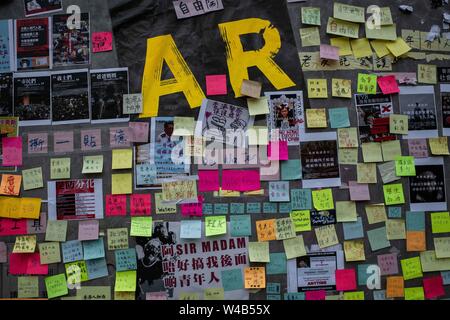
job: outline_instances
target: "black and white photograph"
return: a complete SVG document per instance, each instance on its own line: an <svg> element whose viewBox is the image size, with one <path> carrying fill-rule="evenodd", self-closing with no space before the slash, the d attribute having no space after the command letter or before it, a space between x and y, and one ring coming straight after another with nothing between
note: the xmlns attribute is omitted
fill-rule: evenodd
<svg viewBox="0 0 450 320"><path fill-rule="evenodd" d="M89 94L89 74L87 69L82 69L78 70L65 71L57 72L53 72L51 76L52 78L52 124L59 125L74 123L87 123L90 121Z"/></svg>
<svg viewBox="0 0 450 320"><path fill-rule="evenodd" d="M437 114L435 100L435 92L433 86L417 86L413 87L400 87L399 99L400 113L404 115L408 115L409 120L408 123L408 134L404 138L408 139L421 138L429 138L438 137Z"/></svg>
<svg viewBox="0 0 450 320"><path fill-rule="evenodd" d="M36 72L32 73L14 73L14 115L20 118L20 126L51 125L51 87L50 72Z"/></svg>
<svg viewBox="0 0 450 320"><path fill-rule="evenodd" d="M13 116L13 73L0 73L0 116Z"/></svg>
<svg viewBox="0 0 450 320"><path fill-rule="evenodd" d="M62 4L62 0L24 0L25 16L27 17L45 14L61 11L62 11L63 7Z"/></svg>
<svg viewBox="0 0 450 320"><path fill-rule="evenodd" d="M450 84L443 84L441 85L440 86L441 100L442 114L442 118L443 136L450 136Z"/></svg>
<svg viewBox="0 0 450 320"><path fill-rule="evenodd" d="M80 28L69 29L67 26L67 21L70 16L71 15L63 14L52 15L53 34L52 38L53 42L53 67L61 67L83 65L88 65L90 62L90 26L89 13L82 13L80 16Z"/></svg>
<svg viewBox="0 0 450 320"><path fill-rule="evenodd" d="M267 97L269 105L269 113L267 117L267 125L269 129L269 138L272 130L279 129L279 139L282 141L287 141L289 146L294 145L299 145L299 136L301 132L304 132L305 128L305 119L303 101L303 91L295 91L293 92L266 92L265 95Z"/></svg>
<svg viewBox="0 0 450 320"><path fill-rule="evenodd" d="M129 116L123 114L123 95L129 93L128 72L128 68L116 68L112 69L107 69L91 70L90 73L91 98L92 118L92 124L101 123L124 122L129 121Z"/></svg>

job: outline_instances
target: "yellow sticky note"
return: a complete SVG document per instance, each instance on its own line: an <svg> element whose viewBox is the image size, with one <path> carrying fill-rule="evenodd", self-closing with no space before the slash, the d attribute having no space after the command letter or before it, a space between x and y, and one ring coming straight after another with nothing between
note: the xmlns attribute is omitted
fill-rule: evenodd
<svg viewBox="0 0 450 320"><path fill-rule="evenodd" d="M116 149L112 151L112 168L113 170L120 169L131 169L132 167L133 159L132 161L133 156L133 152L131 148L127 149Z"/></svg>
<svg viewBox="0 0 450 320"><path fill-rule="evenodd" d="M338 138L339 148L357 148L359 144L358 137L357 128L338 128Z"/></svg>
<svg viewBox="0 0 450 320"><path fill-rule="evenodd" d="M204 300L217 300L221 301L225 300L224 288L208 288L204 290Z"/></svg>
<svg viewBox="0 0 450 320"><path fill-rule="evenodd" d="M432 232L433 234L438 233L445 233L450 232L450 219L449 212L437 212L435 213L431 213Z"/></svg>
<svg viewBox="0 0 450 320"><path fill-rule="evenodd" d="M131 220L130 236L143 237L151 237L152 235L153 224L152 217L132 217Z"/></svg>
<svg viewBox="0 0 450 320"><path fill-rule="evenodd" d="M386 222L386 227L387 239L390 240L401 240L406 239L406 234L405 221L402 219L388 219Z"/></svg>
<svg viewBox="0 0 450 320"><path fill-rule="evenodd" d="M320 227L319 227L315 229L315 232L317 240L319 247L323 249L324 248L332 246L338 244L339 242L336 232L335 227L335 225L328 225Z"/></svg>
<svg viewBox="0 0 450 320"><path fill-rule="evenodd" d="M3 174L2 176L0 188L0 195L17 196L19 195L21 186L22 176L20 175L7 174Z"/></svg>
<svg viewBox="0 0 450 320"><path fill-rule="evenodd" d="M345 37L339 37L335 38L332 38L330 39L330 43L331 45L339 48L339 55L342 56L352 55L352 50L350 45L350 41L349 38Z"/></svg>
<svg viewBox="0 0 450 320"><path fill-rule="evenodd" d="M301 28L300 30L300 34L303 48L304 47L315 46L319 46L320 44L320 39L319 28L317 27L311 27L307 28Z"/></svg>
<svg viewBox="0 0 450 320"><path fill-rule="evenodd" d="M356 38L356 40L359 36L359 25L355 23L340 20L330 17L329 18L327 25L327 34L330 34L345 37L352 38Z"/></svg>
<svg viewBox="0 0 450 320"><path fill-rule="evenodd" d="M351 45L354 57L357 58L361 58L371 56L373 55L369 41L365 38L361 39L351 40Z"/></svg>
<svg viewBox="0 0 450 320"><path fill-rule="evenodd" d="M42 199L38 198L21 198L16 200L20 201L19 202L20 206L20 216L16 217L11 216L11 218L18 218L35 219L39 219L40 215L40 211Z"/></svg>
<svg viewBox="0 0 450 320"><path fill-rule="evenodd" d="M269 242L249 242L248 245L249 258L250 262L259 262L266 263L270 262L269 247Z"/></svg>
<svg viewBox="0 0 450 320"><path fill-rule="evenodd" d="M314 208L319 211L329 210L333 210L334 208L334 203L332 190L333 189L329 188L328 189L318 190L313 190L312 193L312 197Z"/></svg>
<svg viewBox="0 0 450 320"><path fill-rule="evenodd" d="M377 76L372 74L365 74L359 73L358 76L358 80L357 91L358 93L371 94L376 94L377 88Z"/></svg>
<svg viewBox="0 0 450 320"><path fill-rule="evenodd" d="M390 133L397 134L408 134L408 115L391 114L389 117L389 123Z"/></svg>
<svg viewBox="0 0 450 320"><path fill-rule="evenodd" d="M372 183L377 183L376 164L374 163L358 163L357 166L357 183L363 184L367 183L371 184Z"/></svg>
<svg viewBox="0 0 450 320"><path fill-rule="evenodd" d="M293 221L295 229L296 232L311 231L311 229L310 210L293 210L295 211L291 211L290 216Z"/></svg>
<svg viewBox="0 0 450 320"><path fill-rule="evenodd" d="M432 155L450 155L450 154L448 146L448 138L446 137L440 137L436 138L429 138L429 143Z"/></svg>
<svg viewBox="0 0 450 320"><path fill-rule="evenodd" d="M358 149L356 148L348 149L344 149L340 148L338 151L339 159L339 164L346 164L353 165L357 165L358 161Z"/></svg>
<svg viewBox="0 0 450 320"><path fill-rule="evenodd" d="M347 262L360 261L364 261L366 260L365 255L364 240L353 240L349 241L344 241L344 247L345 259Z"/></svg>
<svg viewBox="0 0 450 320"><path fill-rule="evenodd" d="M253 116L258 115L269 114L268 100L267 97L263 97L258 99L250 98L247 99L247 103L250 115Z"/></svg>
<svg viewBox="0 0 450 320"><path fill-rule="evenodd" d="M446 258L450 258L450 237L443 237L439 238L434 238L434 245L436 256L439 259Z"/></svg>
<svg viewBox="0 0 450 320"><path fill-rule="evenodd" d="M207 216L209 217L205 217L205 236L207 237L225 234L227 233L227 229L226 216Z"/></svg>
<svg viewBox="0 0 450 320"><path fill-rule="evenodd" d="M287 239L283 240L283 243L286 255L286 259L288 260L304 256L307 254L306 249L304 244L304 240L302 235L300 235L300 236L289 239Z"/></svg>
<svg viewBox="0 0 450 320"><path fill-rule="evenodd" d="M337 79L333 78L332 81L332 95L333 97L346 98L352 98L352 81L347 79Z"/></svg>
<svg viewBox="0 0 450 320"><path fill-rule="evenodd" d="M246 267L244 270L244 288L247 289L258 289L265 288L266 286L265 268L263 267Z"/></svg>
<svg viewBox="0 0 450 320"><path fill-rule="evenodd" d="M327 128L327 122L326 109L322 108L318 108L320 109L306 109L307 127L310 128Z"/></svg>
<svg viewBox="0 0 450 320"><path fill-rule="evenodd" d="M179 180L175 181L167 182L162 183L162 192L164 201L174 201L176 202L181 200L192 199L197 199L197 185L195 180Z"/></svg>
<svg viewBox="0 0 450 320"><path fill-rule="evenodd" d="M52 158L51 161L51 179L70 179L70 173L71 162L71 158Z"/></svg>
<svg viewBox="0 0 450 320"><path fill-rule="evenodd" d="M132 194L132 174L130 173L127 173L123 174L112 174L112 193L113 195L118 194Z"/></svg>
<svg viewBox="0 0 450 320"><path fill-rule="evenodd" d="M422 64L418 64L418 81L419 83L430 84L437 84L437 66L435 65Z"/></svg>
<svg viewBox="0 0 450 320"><path fill-rule="evenodd" d="M401 204L405 203L405 201L403 189L403 185L401 183L399 184L394 184L384 185L383 188L384 196L386 205L392 205Z"/></svg>
<svg viewBox="0 0 450 320"><path fill-rule="evenodd" d="M404 280L409 280L423 277L422 269L421 264L420 257L418 256L410 258L406 259L401 259L401 264L402 272Z"/></svg>
<svg viewBox="0 0 450 320"><path fill-rule="evenodd" d="M365 163L379 162L383 162L383 160L381 148L381 144L376 142L372 142L368 143L364 143L362 144L362 148L363 158Z"/></svg>
<svg viewBox="0 0 450 320"><path fill-rule="evenodd" d="M30 190L41 188L43 188L42 168L41 167L37 167L37 168L28 169L22 171L23 183L23 187L25 191Z"/></svg>
<svg viewBox="0 0 450 320"><path fill-rule="evenodd" d="M265 126L253 126L248 129L247 133L249 144L250 145L268 145L269 136L268 133L268 128Z"/></svg>
<svg viewBox="0 0 450 320"><path fill-rule="evenodd" d="M411 47L400 37L398 37L397 40L394 41L386 44L387 47L392 54L396 57L402 56L411 50Z"/></svg>
<svg viewBox="0 0 450 320"><path fill-rule="evenodd" d="M380 223L387 220L386 212L385 207L382 203L381 205L366 205L365 208L366 213L369 225L370 224Z"/></svg>
<svg viewBox="0 0 450 320"><path fill-rule="evenodd" d="M135 292L136 290L137 275L137 271L133 270L134 271L124 271L116 272L116 276L115 287L114 291L121 292Z"/></svg>
<svg viewBox="0 0 450 320"><path fill-rule="evenodd" d="M365 22L365 9L362 7L345 4L335 2L334 5L333 17L337 19L354 22L363 23Z"/></svg>
<svg viewBox="0 0 450 320"><path fill-rule="evenodd" d="M336 216L337 222L350 222L357 221L357 218L356 203L352 201L336 201Z"/></svg>
<svg viewBox="0 0 450 320"><path fill-rule="evenodd" d="M389 41L383 40L374 40L370 42L370 43L372 47L375 51L376 55L380 58L387 56L390 52L388 48L386 46L388 42Z"/></svg>
<svg viewBox="0 0 450 320"><path fill-rule="evenodd" d="M195 125L195 118L191 117L174 117L174 130L173 135L176 136L192 136L194 135Z"/></svg>
<svg viewBox="0 0 450 320"><path fill-rule="evenodd" d="M383 159L384 162L395 160L396 156L401 156L401 145L399 140L393 140L389 141L383 141L381 144Z"/></svg>
<svg viewBox="0 0 450 320"><path fill-rule="evenodd" d="M405 288L404 291L405 300L425 300L424 291L423 287L408 287L410 288Z"/></svg>
<svg viewBox="0 0 450 320"><path fill-rule="evenodd" d="M98 155L94 156L84 156L83 159L83 167L82 172L83 174L98 173L102 173L103 171L103 155ZM113 160L114 162L114 157Z"/></svg>
<svg viewBox="0 0 450 320"><path fill-rule="evenodd" d="M25 235L23 236L17 236L13 250L13 253L34 253L36 248L36 235Z"/></svg>
<svg viewBox="0 0 450 320"><path fill-rule="evenodd" d="M327 79L309 79L307 80L308 86L308 96L310 99L319 98L328 98L328 92Z"/></svg>
<svg viewBox="0 0 450 320"><path fill-rule="evenodd" d="M177 211L176 205L174 204L165 204L164 202L162 193L155 193L155 208L156 214L175 214Z"/></svg>
<svg viewBox="0 0 450 320"><path fill-rule="evenodd" d="M421 49L421 36L420 31L411 30L407 29L402 29L402 37L405 42L413 49Z"/></svg>
<svg viewBox="0 0 450 320"><path fill-rule="evenodd" d="M375 39L393 41L397 40L396 24L389 25L385 26L381 26L378 28L374 28L372 29L368 28L367 23L365 29L366 33L366 37L369 39Z"/></svg>

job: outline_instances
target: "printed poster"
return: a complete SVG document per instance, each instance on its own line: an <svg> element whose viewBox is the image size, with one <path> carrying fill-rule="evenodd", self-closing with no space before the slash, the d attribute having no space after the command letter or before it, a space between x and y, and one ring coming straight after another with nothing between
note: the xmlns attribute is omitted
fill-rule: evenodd
<svg viewBox="0 0 450 320"><path fill-rule="evenodd" d="M12 116L13 114L13 73L0 73L0 116Z"/></svg>
<svg viewBox="0 0 450 320"><path fill-rule="evenodd" d="M441 96L442 116L443 136L450 136L450 85L448 84L441 84L440 87Z"/></svg>
<svg viewBox="0 0 450 320"><path fill-rule="evenodd" d="M24 0L25 16L27 17L55 12L60 11L63 9L62 4L62 0Z"/></svg>
<svg viewBox="0 0 450 320"><path fill-rule="evenodd" d="M14 51L13 23L13 20L0 20L0 73L5 72L15 71L15 62L13 57Z"/></svg>

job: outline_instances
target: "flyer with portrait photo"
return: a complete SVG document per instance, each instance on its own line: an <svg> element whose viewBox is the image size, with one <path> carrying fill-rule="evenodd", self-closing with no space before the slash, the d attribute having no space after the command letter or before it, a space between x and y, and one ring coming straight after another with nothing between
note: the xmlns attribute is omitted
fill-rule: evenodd
<svg viewBox="0 0 450 320"><path fill-rule="evenodd" d="M15 71L14 46L14 39L13 28L14 30L13 20L0 20L0 73L4 72L8 72Z"/></svg>

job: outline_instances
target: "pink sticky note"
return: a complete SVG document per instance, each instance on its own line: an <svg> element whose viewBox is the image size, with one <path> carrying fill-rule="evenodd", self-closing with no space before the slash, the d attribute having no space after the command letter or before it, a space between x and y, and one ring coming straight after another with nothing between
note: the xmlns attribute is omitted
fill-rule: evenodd
<svg viewBox="0 0 450 320"><path fill-rule="evenodd" d="M125 216L126 214L126 195L106 195L106 216Z"/></svg>
<svg viewBox="0 0 450 320"><path fill-rule="evenodd" d="M268 147L268 160L289 160L288 151L288 145L287 141L270 141ZM278 153L277 155L277 151L278 149Z"/></svg>
<svg viewBox="0 0 450 320"><path fill-rule="evenodd" d="M400 92L400 90L397 83L396 78L394 75L390 75L392 76L377 77L378 84L382 91L385 95L389 94L398 93Z"/></svg>
<svg viewBox="0 0 450 320"><path fill-rule="evenodd" d="M220 187L219 182L219 171L217 170L201 170L203 171L198 171L199 181L199 192L208 192L219 191Z"/></svg>
<svg viewBox="0 0 450 320"><path fill-rule="evenodd" d="M318 290L316 291L306 291L305 295L305 299L308 300L325 300L326 295L326 291L324 290Z"/></svg>
<svg viewBox="0 0 450 320"><path fill-rule="evenodd" d="M130 140L131 135L130 133L131 131L129 127L118 127L114 128L110 128L110 146L113 147L129 147L131 142L131 138Z"/></svg>
<svg viewBox="0 0 450 320"><path fill-rule="evenodd" d="M365 201L370 200L370 195L369 188L368 184L359 184L355 181L349 181L349 187L350 197L351 201Z"/></svg>
<svg viewBox="0 0 450 320"><path fill-rule="evenodd" d="M74 135L73 131L62 131L60 132L54 132L53 138L54 140L54 152L57 153L69 153L73 152L74 148Z"/></svg>
<svg viewBox="0 0 450 320"><path fill-rule="evenodd" d="M96 53L101 52L112 51L112 32L93 32L92 35L92 44L93 52Z"/></svg>
<svg viewBox="0 0 450 320"><path fill-rule="evenodd" d="M99 235L99 221L97 220L82 220L84 221L79 221L78 232L78 240L80 241L93 240L97 240Z"/></svg>
<svg viewBox="0 0 450 320"><path fill-rule="evenodd" d="M2 137L2 149L3 157L2 166L22 166L22 137Z"/></svg>
<svg viewBox="0 0 450 320"><path fill-rule="evenodd" d="M336 283L336 290L339 291L349 291L356 290L357 285L356 284L356 274L355 269L340 269L342 270L337 270L335 271Z"/></svg>
<svg viewBox="0 0 450 320"><path fill-rule="evenodd" d="M196 203L181 204L181 210L182 216L202 216L203 200L204 200L203 196L198 196L198 202Z"/></svg>
<svg viewBox="0 0 450 320"><path fill-rule="evenodd" d="M428 299L433 299L445 296L445 291L443 285L443 281L442 276L438 275L439 276L435 276L423 279L423 283L425 298Z"/></svg>
<svg viewBox="0 0 450 320"><path fill-rule="evenodd" d="M149 194L132 194L130 198L130 212L131 216L146 216L151 215L151 195Z"/></svg>
<svg viewBox="0 0 450 320"><path fill-rule="evenodd" d="M242 191L240 192L259 190L260 188L260 172L257 170L222 170L222 190L233 191Z"/></svg>
<svg viewBox="0 0 450 320"><path fill-rule="evenodd" d="M28 153L31 154L41 154L48 153L48 133L29 133L28 136Z"/></svg>
<svg viewBox="0 0 450 320"><path fill-rule="evenodd" d="M101 135L101 129L92 129L90 130L82 130L80 134L81 138L81 150L83 151L96 150L101 150L102 146Z"/></svg>
<svg viewBox="0 0 450 320"><path fill-rule="evenodd" d="M48 275L48 265L44 265L40 264L40 253L22 254L11 253L9 257L9 270L10 274L15 275Z"/></svg>
<svg viewBox="0 0 450 320"><path fill-rule="evenodd" d="M395 253L389 253L391 254L387 254L379 255L377 257L377 263L380 268L382 276L387 275L393 275L398 274L399 270L398 267L398 263L397 254Z"/></svg>
<svg viewBox="0 0 450 320"><path fill-rule="evenodd" d="M226 95L227 93L227 80L226 75L207 75L206 78L207 95L209 96L216 95Z"/></svg>
<svg viewBox="0 0 450 320"><path fill-rule="evenodd" d="M429 157L427 139L423 138L424 139L407 139L408 143L409 153L409 155L414 157L417 158L425 158Z"/></svg>
<svg viewBox="0 0 450 320"><path fill-rule="evenodd" d="M339 48L337 47L325 44L321 44L320 47L320 58L322 59L335 60L339 60Z"/></svg>
<svg viewBox="0 0 450 320"><path fill-rule="evenodd" d="M130 122L129 125L130 130L130 134L132 141L132 142L141 143L148 143L149 139L149 123L147 122Z"/></svg>
<svg viewBox="0 0 450 320"><path fill-rule="evenodd" d="M0 218L0 236L24 235L28 234L27 225L27 219L18 219Z"/></svg>

